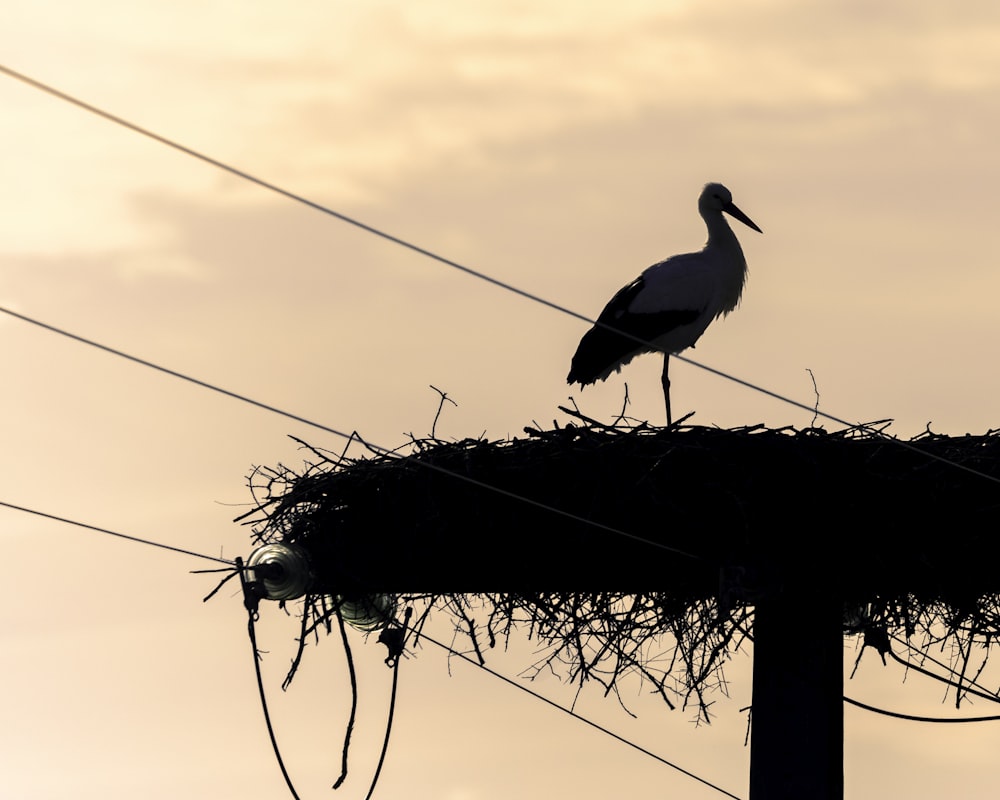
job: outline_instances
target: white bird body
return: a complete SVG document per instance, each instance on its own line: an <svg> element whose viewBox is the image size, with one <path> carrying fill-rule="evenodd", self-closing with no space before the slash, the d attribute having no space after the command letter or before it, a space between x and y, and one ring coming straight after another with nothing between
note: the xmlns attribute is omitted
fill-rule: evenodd
<svg viewBox="0 0 1000 800"><path fill-rule="evenodd" d="M669 381L667 375L669 355L693 347L712 321L738 307L747 274L747 264L738 240L723 216L724 211L759 232L759 228L733 204L730 191L716 182L705 186L699 198L699 211L708 228L708 241L701 251L671 257L648 268L635 280L620 290L605 307L594 326L583 338L573 358L567 382L585 385L606 379L643 352L664 352L663 384L669 425L670 421Z"/></svg>

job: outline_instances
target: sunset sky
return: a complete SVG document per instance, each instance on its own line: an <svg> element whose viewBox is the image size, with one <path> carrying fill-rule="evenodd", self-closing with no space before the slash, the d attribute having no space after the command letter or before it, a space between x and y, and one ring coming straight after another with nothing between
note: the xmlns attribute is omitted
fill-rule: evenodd
<svg viewBox="0 0 1000 800"><path fill-rule="evenodd" d="M592 318L614 292L654 261L704 244L695 198L706 181L723 181L764 235L734 223L751 269L741 308L711 327L687 357L813 407L837 417L854 422L893 419L897 435L982 433L999 425L997 222L1000 200L1000 6L994 2L639 2L307 2L7 0L0 26L0 63L270 183ZM602 385L581 391L564 383L584 323L388 242L0 75L3 146L0 150L0 305L389 448L430 432L441 388L459 405L444 408L436 433L445 438L518 436L526 424L552 425L571 395L587 416L610 421L620 412L627 381L631 416L663 424L659 358L644 356ZM188 573L212 564L0 508L0 535L8 565L0 626L0 793L6 798L276 798L285 792L260 715L240 597L226 591L202 605L215 577ZM336 451L342 440L1 315L0 500L215 556L249 555L249 530L232 522L250 500L245 478L254 465L303 462L288 434ZM722 796L480 672L428 648L403 664L393 740L376 797L447 800L639 797ZM303 798L364 796L381 740L390 680L378 645L357 643L363 689L351 780L334 794L348 690L337 641L321 642L286 695L279 692L298 624L270 605L259 632L279 737ZM1000 724L931 726L845 710L847 797L994 798ZM630 717L596 688L583 691L576 709L743 798L750 755L744 745L752 654L736 655L707 728L633 690ZM672 368L674 413L703 426L809 426L814 415L684 363ZM896 711L948 717L941 686L867 656L846 694ZM513 678L532 662L532 643L520 643L488 663ZM569 704L575 689L544 679L531 687ZM982 702L960 714L995 713Z"/></svg>

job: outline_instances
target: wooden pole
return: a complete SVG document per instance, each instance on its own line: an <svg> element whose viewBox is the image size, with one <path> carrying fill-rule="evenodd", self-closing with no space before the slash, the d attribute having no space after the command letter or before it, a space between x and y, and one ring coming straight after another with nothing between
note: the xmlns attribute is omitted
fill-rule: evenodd
<svg viewBox="0 0 1000 800"><path fill-rule="evenodd" d="M820 597L816 588L785 588L762 597L755 607L750 784L750 800L843 800L843 605L832 592Z"/></svg>

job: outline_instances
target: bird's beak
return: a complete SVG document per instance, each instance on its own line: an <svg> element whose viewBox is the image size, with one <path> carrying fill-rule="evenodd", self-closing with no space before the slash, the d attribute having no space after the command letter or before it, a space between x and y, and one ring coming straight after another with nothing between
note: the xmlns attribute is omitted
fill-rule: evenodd
<svg viewBox="0 0 1000 800"><path fill-rule="evenodd" d="M747 215L731 202L722 208L727 213L736 219L758 232L763 234L763 232Z"/></svg>

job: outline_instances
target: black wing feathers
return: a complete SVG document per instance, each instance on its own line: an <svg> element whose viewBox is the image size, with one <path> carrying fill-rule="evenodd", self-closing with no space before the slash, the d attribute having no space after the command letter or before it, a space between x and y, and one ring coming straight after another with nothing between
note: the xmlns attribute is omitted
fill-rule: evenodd
<svg viewBox="0 0 1000 800"><path fill-rule="evenodd" d="M669 310L650 313L629 313L628 309L634 299L644 289L644 280L641 276L621 289L606 306L598 318L598 323L583 337L573 358L567 382L585 385L593 382L631 355L650 351L650 347L644 347L640 342L651 342L661 335L677 327L693 322L701 312L696 309ZM604 325L617 330L609 330Z"/></svg>

